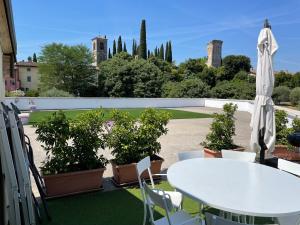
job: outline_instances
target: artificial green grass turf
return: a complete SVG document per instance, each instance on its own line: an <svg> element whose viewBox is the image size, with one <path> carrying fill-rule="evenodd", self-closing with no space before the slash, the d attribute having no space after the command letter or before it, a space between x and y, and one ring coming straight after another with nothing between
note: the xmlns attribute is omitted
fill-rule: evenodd
<svg viewBox="0 0 300 225"><path fill-rule="evenodd" d="M48 221L44 217L42 225L138 225L142 224L143 218L143 205L141 197L141 193L139 188L129 188L112 191L104 192L97 192L62 198L50 200L48 202L49 210L53 221ZM199 204L184 196L184 201L183 208L188 212L194 216L199 214ZM156 188L160 188L166 190L173 190L168 183L169 182L163 181L156 185ZM272 223L271 221L266 219L259 218L254 221L258 224ZM164 211L156 206L156 217L159 218L164 215ZM213 213L218 213L218 210L210 209L206 211L209 211Z"/></svg>
<svg viewBox="0 0 300 225"><path fill-rule="evenodd" d="M213 116L213 115L206 114L202 113L191 112L179 110L167 109L158 109L156 110L166 111L170 113L171 113L171 119L179 119L200 118L209 118ZM34 124L41 121L51 115L51 114L56 111L38 111L30 113L29 122L30 124ZM63 110L63 111L66 115L68 119L74 119L78 114L88 111L86 110ZM137 117L146 109L144 108L136 108L132 109L119 109L122 111L126 111L130 113L130 115L136 118ZM111 113L112 109L103 109L105 118L109 120L110 111Z"/></svg>

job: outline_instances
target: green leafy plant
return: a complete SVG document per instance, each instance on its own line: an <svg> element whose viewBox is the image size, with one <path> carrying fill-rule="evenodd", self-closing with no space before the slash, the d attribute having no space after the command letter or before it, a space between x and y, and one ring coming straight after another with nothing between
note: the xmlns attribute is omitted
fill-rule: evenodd
<svg viewBox="0 0 300 225"><path fill-rule="evenodd" d="M233 142L232 136L236 135L235 134L235 122L234 113L235 113L237 109L237 105L235 105L231 103L228 103L223 106L223 110L224 112L220 114L215 114L215 116L211 125L210 129L210 133L207 134L206 138L207 139L200 144L204 146L204 147L210 149L214 151L220 151L223 149L232 149L236 147L237 147Z"/></svg>
<svg viewBox="0 0 300 225"><path fill-rule="evenodd" d="M275 114L276 134L276 144L279 145L286 145L288 148L288 150L294 150L295 148L291 145L289 143L287 138L289 134L291 134L295 132L299 132L300 130L300 119L297 117L294 118L292 124L291 128L287 126L288 122L288 114L283 110L276 110Z"/></svg>
<svg viewBox="0 0 300 225"><path fill-rule="evenodd" d="M126 112L115 110L112 113L111 117L113 121L113 125L108 134L107 135L107 145L112 149L112 153L114 157L114 162L119 165L132 163L137 162L143 158L147 156L154 158L156 153L157 154L160 152L161 148L158 138L162 135L167 133L167 129L166 126L168 122L170 117L169 113L152 109L147 109L142 113L138 119L134 119Z"/></svg>
<svg viewBox="0 0 300 225"><path fill-rule="evenodd" d="M54 112L51 116L35 125L37 128L36 132L38 136L37 140L43 142L42 146L46 152L46 158L43 162L41 168L43 175L55 174L100 168L106 166L107 160L102 155L98 156L98 149L104 147L103 128L104 118L103 111L91 111L78 115L74 122L70 122L62 111Z"/></svg>

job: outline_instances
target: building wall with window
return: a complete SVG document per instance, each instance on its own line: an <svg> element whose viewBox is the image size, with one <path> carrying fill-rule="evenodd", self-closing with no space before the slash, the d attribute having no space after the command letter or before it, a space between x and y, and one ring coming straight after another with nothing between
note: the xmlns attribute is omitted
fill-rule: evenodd
<svg viewBox="0 0 300 225"><path fill-rule="evenodd" d="M26 92L26 91L33 90L39 90L40 80L40 75L38 71L37 63L36 62L28 61L29 62L21 61L23 62L18 62L16 65L16 71L18 78L19 76L20 84L20 89Z"/></svg>

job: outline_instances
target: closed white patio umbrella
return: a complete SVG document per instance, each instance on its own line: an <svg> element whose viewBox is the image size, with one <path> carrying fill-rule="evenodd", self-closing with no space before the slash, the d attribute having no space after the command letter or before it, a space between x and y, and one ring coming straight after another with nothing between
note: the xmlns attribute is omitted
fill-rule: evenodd
<svg viewBox="0 0 300 225"><path fill-rule="evenodd" d="M274 150L276 133L275 128L275 121L274 104L271 96L273 91L274 85L273 63L273 59L274 55L278 48L277 42L276 41L271 30L271 27L266 19L264 27L260 32L258 39L257 47L258 53L258 58L256 76L256 94L252 116L250 126L252 130L251 135L250 146L252 151L259 152L260 150L260 162L263 163L264 159L265 150L268 149L270 153Z"/></svg>

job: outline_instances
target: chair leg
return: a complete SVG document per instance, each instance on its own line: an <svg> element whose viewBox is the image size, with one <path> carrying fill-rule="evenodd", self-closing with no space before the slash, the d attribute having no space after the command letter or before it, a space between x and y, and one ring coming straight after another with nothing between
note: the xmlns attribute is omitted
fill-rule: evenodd
<svg viewBox="0 0 300 225"><path fill-rule="evenodd" d="M144 202L144 214L143 221L143 225L146 225L147 213L147 206Z"/></svg>

